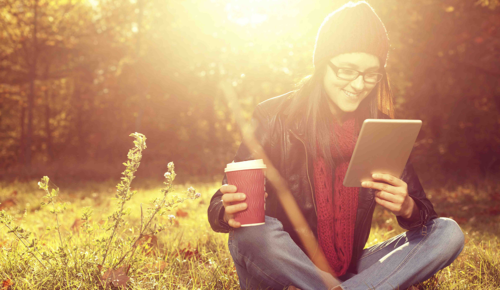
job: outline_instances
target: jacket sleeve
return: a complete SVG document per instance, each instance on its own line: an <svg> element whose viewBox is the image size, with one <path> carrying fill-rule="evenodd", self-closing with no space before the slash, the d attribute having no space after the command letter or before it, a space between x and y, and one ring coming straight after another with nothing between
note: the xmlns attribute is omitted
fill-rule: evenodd
<svg viewBox="0 0 500 290"><path fill-rule="evenodd" d="M270 152L269 149L270 146L268 130L270 118L261 105L258 105L254 111L250 122L254 129L254 136L261 145L265 152ZM219 189L212 197L207 213L209 222L213 230L216 232L228 233L232 228L227 223L223 221L224 209L221 198L223 194ZM246 144L242 142L233 160L235 162L245 161L254 159L255 152L250 150ZM225 174L221 185L227 184L227 177Z"/></svg>
<svg viewBox="0 0 500 290"><path fill-rule="evenodd" d="M399 216L397 218L399 225L403 228L408 230L423 226L430 220L438 217L435 211L431 202L426 196L418 177L409 158L402 175L401 179L407 183L409 196L413 198L419 210L420 220L410 221Z"/></svg>

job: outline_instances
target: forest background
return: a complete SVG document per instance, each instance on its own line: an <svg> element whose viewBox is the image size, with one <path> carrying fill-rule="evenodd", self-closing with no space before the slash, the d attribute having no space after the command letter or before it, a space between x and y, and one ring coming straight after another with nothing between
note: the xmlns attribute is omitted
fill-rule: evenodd
<svg viewBox="0 0 500 290"><path fill-rule="evenodd" d="M45 174L57 181L63 179L96 180L118 179L130 144L129 133L142 132L149 140L137 176L161 179L169 161L173 161L181 179L220 179L225 164L231 161L241 140L240 130L222 92L217 87L221 81L232 83L247 121L257 103L293 90L298 81L313 72L312 55L317 30L326 15L348 1L246 0L1 0L0 5L0 180L38 180ZM477 184L500 173L500 7L499 0L371 0L371 4L386 25L391 44L387 69L393 87L396 119L423 119L423 127L411 154L422 183L437 186L467 182Z"/></svg>

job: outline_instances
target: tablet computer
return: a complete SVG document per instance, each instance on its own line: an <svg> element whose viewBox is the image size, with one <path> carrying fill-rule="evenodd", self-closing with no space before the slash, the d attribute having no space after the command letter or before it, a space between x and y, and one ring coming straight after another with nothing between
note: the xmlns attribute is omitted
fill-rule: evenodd
<svg viewBox="0 0 500 290"><path fill-rule="evenodd" d="M363 123L342 185L349 187L361 187L362 181L373 181L372 173L385 173L400 178L413 147L415 141L422 125L422 120L380 119L366 119Z"/></svg>

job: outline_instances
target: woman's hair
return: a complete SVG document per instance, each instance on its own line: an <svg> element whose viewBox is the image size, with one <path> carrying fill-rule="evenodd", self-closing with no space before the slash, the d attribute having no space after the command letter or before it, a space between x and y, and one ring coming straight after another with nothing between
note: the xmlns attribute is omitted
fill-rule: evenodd
<svg viewBox="0 0 500 290"><path fill-rule="evenodd" d="M301 119L305 122L306 129L305 144L308 151L315 160L319 155L322 156L327 166L332 167L336 165L331 155L330 146L330 125L333 120L329 107L326 92L323 92L323 79L326 72L326 61L320 65L316 66L313 74L304 78L298 84L298 88L293 95L286 121L287 125L291 125L292 123ZM384 71L384 77L376 86L373 90L359 105L354 113L357 125L356 132L359 132L361 124L365 119L370 118L374 119L378 118L378 109L391 118L394 118L394 111L392 99L392 93L387 75ZM333 145L339 150L337 141Z"/></svg>

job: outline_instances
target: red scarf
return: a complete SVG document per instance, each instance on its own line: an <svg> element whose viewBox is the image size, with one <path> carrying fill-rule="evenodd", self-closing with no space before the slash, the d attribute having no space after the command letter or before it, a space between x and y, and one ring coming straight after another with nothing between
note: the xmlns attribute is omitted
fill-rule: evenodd
<svg viewBox="0 0 500 290"><path fill-rule="evenodd" d="M324 160L320 157L314 161L314 179L315 195L317 207L317 227L319 243L325 254L326 258L337 276L340 276L345 274L351 261L352 255L354 232L358 201L359 188L355 187L344 187L343 182L348 166L357 138L355 127L355 120L352 118L344 122L342 127L334 121L330 131L331 154L337 165L335 169L335 180L332 187L332 169L326 167ZM337 137L340 153L337 150L333 144L334 140L334 133ZM342 162L341 156L346 160Z"/></svg>

